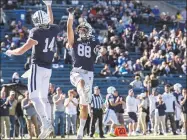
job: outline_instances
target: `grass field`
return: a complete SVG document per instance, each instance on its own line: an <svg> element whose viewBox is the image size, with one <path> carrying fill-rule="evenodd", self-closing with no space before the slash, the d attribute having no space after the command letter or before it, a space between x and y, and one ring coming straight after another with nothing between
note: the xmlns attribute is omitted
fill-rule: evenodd
<svg viewBox="0 0 187 140"><path fill-rule="evenodd" d="M166 139L177 139L175 140L180 139L187 139L187 136L185 135L181 135L173 136L175 135L168 134L168 136L164 136L160 135L156 136L152 135L145 135L147 136L140 135L136 136L122 137L112 137L105 135L106 138L103 139L152 139L150 140L159 139L161 140ZM67 136L64 138L59 137L53 138L46 138L51 140L53 139L57 140L58 139L67 139L65 140L70 139L70 140L72 139L76 139L76 136L71 136L67 137ZM86 136L82 139L100 139L99 137L95 138L91 138L87 136ZM18 139L20 138L15 138ZM34 137L33 139L35 139Z"/></svg>
<svg viewBox="0 0 187 140"><path fill-rule="evenodd" d="M166 136L158 135L160 136L149 135L145 136L141 135L137 136L121 137L112 137L104 135L107 137L104 139L187 139L185 135L179 135L175 136L171 135ZM84 137L84 139L99 139L101 138L96 138ZM76 137L74 136L70 136L69 139L76 139ZM66 139L68 139L67 137Z"/></svg>

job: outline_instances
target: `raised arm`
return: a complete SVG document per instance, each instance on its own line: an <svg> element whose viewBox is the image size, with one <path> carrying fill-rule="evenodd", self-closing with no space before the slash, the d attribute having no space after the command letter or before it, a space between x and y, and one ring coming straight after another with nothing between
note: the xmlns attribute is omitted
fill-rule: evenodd
<svg viewBox="0 0 187 140"><path fill-rule="evenodd" d="M47 13L49 17L49 24L53 24L54 20L53 16L52 7L51 9L52 0L43 0L43 1L47 7Z"/></svg>
<svg viewBox="0 0 187 140"><path fill-rule="evenodd" d="M67 22L67 33L68 43L68 47L72 47L74 42L74 37L73 24L74 10L73 8L69 8L67 9L69 13L69 16Z"/></svg>

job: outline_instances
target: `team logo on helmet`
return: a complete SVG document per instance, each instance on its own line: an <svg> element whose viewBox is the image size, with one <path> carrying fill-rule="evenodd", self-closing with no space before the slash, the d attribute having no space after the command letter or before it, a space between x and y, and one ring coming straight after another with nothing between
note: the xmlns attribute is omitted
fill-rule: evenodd
<svg viewBox="0 0 187 140"><path fill-rule="evenodd" d="M47 13L41 10L39 10L35 12L32 17L33 24L36 26L45 25L49 23L49 17Z"/></svg>

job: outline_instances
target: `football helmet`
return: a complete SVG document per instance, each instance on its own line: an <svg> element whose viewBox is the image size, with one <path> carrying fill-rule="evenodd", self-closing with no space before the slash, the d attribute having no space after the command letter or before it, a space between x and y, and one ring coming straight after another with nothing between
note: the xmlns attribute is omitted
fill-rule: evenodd
<svg viewBox="0 0 187 140"><path fill-rule="evenodd" d="M84 21L80 23L77 28L77 32L80 38L83 39L88 39L93 36L92 35L93 30L91 26L88 22Z"/></svg>
<svg viewBox="0 0 187 140"><path fill-rule="evenodd" d="M116 88L112 86L111 86L107 88L107 93L110 94L114 94L114 93L116 90Z"/></svg>
<svg viewBox="0 0 187 140"><path fill-rule="evenodd" d="M182 86L180 83L176 83L173 87L175 91L181 92Z"/></svg>
<svg viewBox="0 0 187 140"><path fill-rule="evenodd" d="M47 13L41 10L36 11L33 15L32 18L32 19L34 26L36 26L47 25L49 22L49 17Z"/></svg>

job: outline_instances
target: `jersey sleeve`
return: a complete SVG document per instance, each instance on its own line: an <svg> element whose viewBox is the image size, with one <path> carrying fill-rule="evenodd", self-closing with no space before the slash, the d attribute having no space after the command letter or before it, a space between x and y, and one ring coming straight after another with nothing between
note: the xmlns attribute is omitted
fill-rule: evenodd
<svg viewBox="0 0 187 140"><path fill-rule="evenodd" d="M57 34L60 33L61 30L59 26L57 25L55 25L55 27Z"/></svg>
<svg viewBox="0 0 187 140"><path fill-rule="evenodd" d="M113 102L114 100L113 96L110 96L109 99L110 102Z"/></svg>
<svg viewBox="0 0 187 140"><path fill-rule="evenodd" d="M29 33L29 37L27 38L30 38L34 40L37 40L38 36L37 38L37 31L35 29L31 29Z"/></svg>

